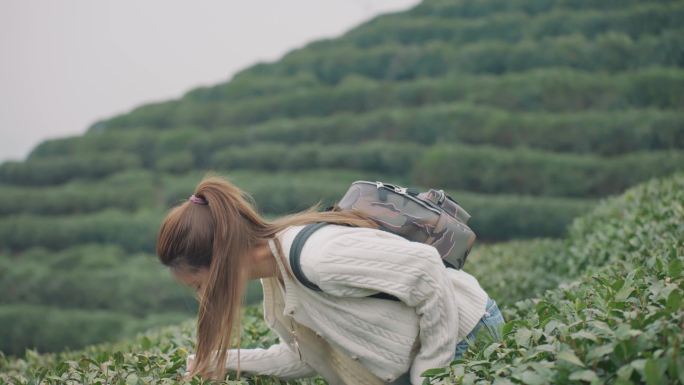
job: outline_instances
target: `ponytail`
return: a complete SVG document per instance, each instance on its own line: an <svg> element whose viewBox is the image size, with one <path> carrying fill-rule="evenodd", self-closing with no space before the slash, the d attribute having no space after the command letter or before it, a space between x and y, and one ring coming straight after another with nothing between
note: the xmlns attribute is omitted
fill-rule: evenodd
<svg viewBox="0 0 684 385"><path fill-rule="evenodd" d="M239 313L242 307L243 294L247 283L246 274L247 254L253 245L253 240L250 236L253 232L248 221L244 220L244 214L239 210L251 207L244 198L241 191L233 185L214 178L203 179L197 187L194 195L205 199L208 204L206 208L210 211L214 229L211 262L208 278L201 297L197 325L197 343L194 366L191 375L199 374L204 377L213 377L219 379L224 378L228 350L231 346L231 337L237 333L238 359L238 376L240 376L240 360L239 356L240 338L240 320Z"/></svg>

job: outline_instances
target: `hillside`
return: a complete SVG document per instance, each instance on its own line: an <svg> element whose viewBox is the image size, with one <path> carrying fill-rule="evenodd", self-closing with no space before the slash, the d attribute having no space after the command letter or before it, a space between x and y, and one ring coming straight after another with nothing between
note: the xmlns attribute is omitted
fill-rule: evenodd
<svg viewBox="0 0 684 385"><path fill-rule="evenodd" d="M595 381L617 383L684 384L681 330L684 314L682 300L684 293L684 174L680 173L673 177L651 181L631 189L620 197L603 201L594 211L574 221L567 238L542 245L538 241L512 242L511 253L504 257L500 251L508 248L509 244L480 247L467 270L483 278L482 283L488 293L500 303L507 321L503 343L492 343L484 338L477 340L477 348L467 352L463 359L454 361L449 368L433 368L432 378L451 376L453 383L473 383L481 379L496 384L566 384ZM91 346L81 351L42 355L31 353L22 360L0 360L0 380L22 385L41 378L45 384L62 384L68 378L83 382L107 381L114 383L127 377L130 383L170 383L184 372L186 358L194 346L194 322L187 321L178 326L162 328L141 334L130 340ZM266 347L279 341L264 323L260 305L252 305L243 310L242 346L246 348ZM555 285L530 284L538 274L530 266L547 272L557 278ZM270 376L261 376L258 383L266 385L280 383ZM516 302L507 295L511 293L527 298ZM308 380L284 382L290 384L305 384Z"/></svg>
<svg viewBox="0 0 684 385"><path fill-rule="evenodd" d="M380 180L406 186L443 188L469 211L480 242L563 237L568 224L607 197L618 195L636 183L684 170L684 1L499 0L455 1L428 0L407 11L379 16L336 38L317 41L288 53L275 62L251 65L223 84L194 89L178 99L141 106L125 114L94 122L83 135L46 140L34 148L26 160L0 164L0 331L0 351L21 356L27 346L50 352L119 338L153 326L182 320L195 314L196 305L190 292L175 283L153 256L156 232L166 209L186 199L206 169L222 172L255 198L260 211L269 218L308 207L320 199L328 205L340 197L353 180ZM259 287L252 285L248 301L259 301ZM552 288L557 281L550 275L545 287ZM526 298L523 290L515 298Z"/></svg>

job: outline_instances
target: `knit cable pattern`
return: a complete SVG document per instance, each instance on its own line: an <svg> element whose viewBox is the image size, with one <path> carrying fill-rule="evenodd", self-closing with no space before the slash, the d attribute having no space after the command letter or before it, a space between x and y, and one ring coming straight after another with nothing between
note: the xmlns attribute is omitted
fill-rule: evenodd
<svg viewBox="0 0 684 385"><path fill-rule="evenodd" d="M415 307L419 317L420 329L421 347L411 369L411 376L414 383L420 383L420 373L426 369L446 366L452 361L458 327L458 314L446 271L439 253L431 246L401 238L379 236L382 230L359 228L358 231L339 235L326 243L314 259L314 267L320 280L317 284L326 292L335 294L337 287L358 287L381 291L395 296L408 305Z"/></svg>

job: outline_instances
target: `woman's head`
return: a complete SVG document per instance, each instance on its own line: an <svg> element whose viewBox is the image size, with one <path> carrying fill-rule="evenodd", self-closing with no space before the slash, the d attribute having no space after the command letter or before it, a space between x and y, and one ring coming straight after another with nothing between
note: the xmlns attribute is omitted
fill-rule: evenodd
<svg viewBox="0 0 684 385"><path fill-rule="evenodd" d="M160 226L157 240L156 251L161 263L168 266L176 279L198 290L199 308L197 326L197 342L194 364L190 374L220 379L225 378L225 366L227 350L231 347L231 340L237 330L237 346L239 350L240 311L250 268L250 252L269 239L274 239L279 254L283 255L282 248L275 235L287 227L321 221L357 226L377 228L377 224L362 213L353 210L319 212L320 201L304 211L284 216L269 222L258 213L253 199L224 176L208 174L197 185L193 194L196 198L187 200L170 209ZM238 355L238 377L240 372Z"/></svg>
<svg viewBox="0 0 684 385"><path fill-rule="evenodd" d="M170 268L175 277L183 282L185 277L203 277L199 293L198 336L195 368L196 373L211 376L211 352L218 351L217 360L225 360L225 350L229 347L232 330L224 330L225 325L239 329L239 311L245 284L246 256L250 248L261 238L266 235L263 231L267 226L250 203L247 195L226 179L215 176L207 176L199 183L194 192L194 196L204 200L208 204L200 204L188 200L170 210L160 227L156 248L157 255L162 263Z"/></svg>

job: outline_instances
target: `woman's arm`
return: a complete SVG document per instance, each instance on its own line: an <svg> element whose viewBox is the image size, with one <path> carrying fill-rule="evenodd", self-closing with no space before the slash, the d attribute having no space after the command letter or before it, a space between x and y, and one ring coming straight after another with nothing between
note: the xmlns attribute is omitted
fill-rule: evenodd
<svg viewBox="0 0 684 385"><path fill-rule="evenodd" d="M317 375L316 371L306 363L300 360L298 355L291 350L287 344L282 342L277 344L272 345L266 349L261 348L245 349L240 349L240 363L241 373L261 375L272 375L286 380L309 377ZM237 371L237 349L229 349L228 357L226 366L228 370ZM194 354L187 356L187 371L191 370L194 358Z"/></svg>
<svg viewBox="0 0 684 385"><path fill-rule="evenodd" d="M350 232L338 235L324 244L320 251L313 251L302 257L302 263L307 265L305 272L308 278L328 294L343 296L364 296L376 292L383 292L393 295L409 306L414 307L419 320L421 346L410 368L411 383L417 385L422 383L421 373L428 369L448 366L454 357L459 318L453 288L439 253L433 246L408 240L398 235L381 230L359 227Z"/></svg>

